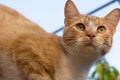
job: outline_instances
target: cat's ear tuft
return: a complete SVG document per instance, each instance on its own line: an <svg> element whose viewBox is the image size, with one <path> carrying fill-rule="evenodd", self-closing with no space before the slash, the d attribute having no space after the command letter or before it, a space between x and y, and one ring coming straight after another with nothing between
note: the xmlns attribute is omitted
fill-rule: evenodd
<svg viewBox="0 0 120 80"><path fill-rule="evenodd" d="M116 27L120 19L120 9L119 8L115 8L117 9L112 10L108 15L104 17L109 23Z"/></svg>
<svg viewBox="0 0 120 80"><path fill-rule="evenodd" d="M77 9L75 5L71 0L67 0L65 7L65 12L64 10L65 16L65 20L68 20L73 18L79 15L79 11ZM64 23L67 24L67 23L68 22Z"/></svg>

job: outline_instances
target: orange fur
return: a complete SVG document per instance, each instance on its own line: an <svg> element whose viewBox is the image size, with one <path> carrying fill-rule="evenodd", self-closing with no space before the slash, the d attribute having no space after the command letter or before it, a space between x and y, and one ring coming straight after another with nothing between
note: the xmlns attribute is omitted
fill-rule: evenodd
<svg viewBox="0 0 120 80"><path fill-rule="evenodd" d="M53 34L48 33L42 29L37 25L29 20L25 18L17 12L9 8L2 5L0 5L0 80L84 80L90 67L96 60L100 58L108 52L112 45L112 37L115 31L115 28L120 18L120 9L116 9L111 12L106 16L104 18L100 18L92 16L88 16L80 14L74 4L71 0L68 0L65 7L65 27L63 37L59 37ZM106 31L102 33L98 32L99 26L103 26L106 28L99 31L105 30ZM84 26L85 27L81 29L79 24L81 24L81 22ZM14 74L10 74L10 72L12 73Z"/></svg>

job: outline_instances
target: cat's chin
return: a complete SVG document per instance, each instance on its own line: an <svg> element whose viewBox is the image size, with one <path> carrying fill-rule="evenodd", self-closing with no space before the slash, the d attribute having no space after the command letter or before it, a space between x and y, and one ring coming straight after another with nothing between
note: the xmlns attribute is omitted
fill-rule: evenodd
<svg viewBox="0 0 120 80"><path fill-rule="evenodd" d="M84 47L85 53L87 51L88 52L92 52L96 50L96 46L92 44L88 44L84 45Z"/></svg>
<svg viewBox="0 0 120 80"><path fill-rule="evenodd" d="M89 43L89 44L84 45L90 47L95 47L93 44Z"/></svg>
<svg viewBox="0 0 120 80"><path fill-rule="evenodd" d="M86 45L85 48L85 50L90 51L90 52L96 49L94 45Z"/></svg>

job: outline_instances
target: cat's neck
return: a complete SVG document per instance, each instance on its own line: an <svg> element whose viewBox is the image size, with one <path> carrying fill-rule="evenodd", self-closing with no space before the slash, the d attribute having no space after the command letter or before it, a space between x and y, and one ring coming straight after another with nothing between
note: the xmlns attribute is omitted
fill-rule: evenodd
<svg viewBox="0 0 120 80"><path fill-rule="evenodd" d="M73 75L73 78L76 80L85 80L85 79L87 76L89 70L92 65L96 60L97 59L93 59L88 57L78 56L72 56L74 57L71 56L66 57L68 58L68 61L70 66L69 67Z"/></svg>
<svg viewBox="0 0 120 80"><path fill-rule="evenodd" d="M86 54L90 54L88 55L75 55L73 54L78 54L76 50L76 52L70 51L73 49L70 49L67 45L66 46L62 40L60 41L61 47L62 49L66 58L69 65L70 72L73 74L71 75L74 80L85 80L85 79L87 76L89 70L92 65L97 59L98 58L91 55L94 53L84 53ZM83 53L78 53L81 54L85 54Z"/></svg>

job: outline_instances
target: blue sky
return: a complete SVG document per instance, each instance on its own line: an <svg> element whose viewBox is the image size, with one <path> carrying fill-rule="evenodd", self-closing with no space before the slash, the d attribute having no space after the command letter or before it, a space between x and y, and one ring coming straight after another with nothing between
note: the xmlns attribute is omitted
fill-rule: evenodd
<svg viewBox="0 0 120 80"><path fill-rule="evenodd" d="M10 7L16 10L29 19L39 25L48 32L50 32L50 33L63 26L64 26L64 7L66 0L0 0L0 4L2 4ZM109 61L110 65L115 66L120 71L120 40L120 21L117 27L117 30L114 36L113 44L112 48L108 54L106 55L106 59ZM113 0L73 0L76 5L78 8L80 12L80 13L85 14L91 11L108 2ZM96 13L92 14L92 15L96 16L103 17L108 13L115 8L120 8L120 4L117 3L119 2L116 2L101 10ZM57 34L58 35L62 35L62 31Z"/></svg>

